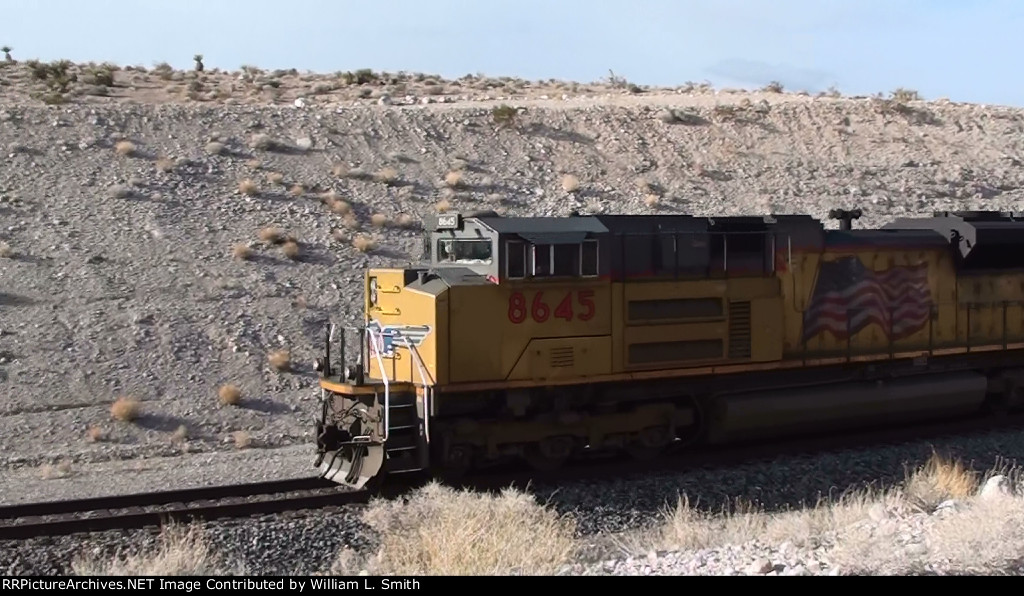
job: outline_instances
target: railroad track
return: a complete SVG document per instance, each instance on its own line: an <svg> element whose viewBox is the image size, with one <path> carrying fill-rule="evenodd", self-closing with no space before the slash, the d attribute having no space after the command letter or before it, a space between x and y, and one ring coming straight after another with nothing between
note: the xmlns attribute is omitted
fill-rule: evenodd
<svg viewBox="0 0 1024 596"><path fill-rule="evenodd" d="M0 507L0 540L20 539L112 530L134 529L161 525L169 521L195 519L211 520L351 504L365 500L367 494L351 492L320 478L301 478L287 480L124 495L77 500L33 503Z"/></svg>
<svg viewBox="0 0 1024 596"><path fill-rule="evenodd" d="M365 504L374 495L385 498L398 496L421 484L424 478L412 476L394 476L375 491L351 491L317 477L64 501L23 504L0 507L0 540L7 540L160 526L170 521L213 520ZM1024 429L1024 413L997 419L982 417L928 423L909 427L883 427L852 432L752 443L714 448L696 453L681 452L650 461L639 462L620 458L584 460L559 471L548 473L526 472L519 469L497 468L467 479L462 486L478 490L494 490L512 486L545 486L574 481L619 478L766 462L779 457L811 456L838 451L940 439L954 440L968 435L1011 429Z"/></svg>

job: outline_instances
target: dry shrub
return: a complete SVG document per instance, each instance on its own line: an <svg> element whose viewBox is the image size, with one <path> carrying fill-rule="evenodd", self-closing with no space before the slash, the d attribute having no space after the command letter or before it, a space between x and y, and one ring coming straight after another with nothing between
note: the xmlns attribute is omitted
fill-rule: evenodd
<svg viewBox="0 0 1024 596"><path fill-rule="evenodd" d="M14 256L14 252L10 245L5 242L0 242L0 258L10 258Z"/></svg>
<svg viewBox="0 0 1024 596"><path fill-rule="evenodd" d="M246 161L245 164L248 168L259 170L262 166L262 162L258 159L254 158Z"/></svg>
<svg viewBox="0 0 1024 596"><path fill-rule="evenodd" d="M191 576L245 574L244 568L229 565L212 551L200 524L189 526L170 525L162 530L157 547L150 551L122 558L117 556L110 559L100 558L96 551L89 549L71 563L72 573L82 576Z"/></svg>
<svg viewBox="0 0 1024 596"><path fill-rule="evenodd" d="M458 171L451 171L446 174L444 181L447 186L453 188L459 188L464 185L463 174Z"/></svg>
<svg viewBox="0 0 1024 596"><path fill-rule="evenodd" d="M174 170L176 166L176 162L174 160L164 157L162 157L156 160L155 166L158 171L166 173L170 172Z"/></svg>
<svg viewBox="0 0 1024 596"><path fill-rule="evenodd" d="M258 186L253 180L249 179L244 179L239 184L239 192L246 196L253 196L257 195L259 191Z"/></svg>
<svg viewBox="0 0 1024 596"><path fill-rule="evenodd" d="M331 172L336 177L343 178L347 176L349 172L349 165L342 163L336 163L332 165Z"/></svg>
<svg viewBox="0 0 1024 596"><path fill-rule="evenodd" d="M227 384L220 387L218 391L219 402L223 405L229 405L233 406L239 404L241 400L241 390L236 386L232 384Z"/></svg>
<svg viewBox="0 0 1024 596"><path fill-rule="evenodd" d="M237 449L245 449L251 446L252 442L250 434L245 431L236 431L232 433L232 439Z"/></svg>
<svg viewBox="0 0 1024 596"><path fill-rule="evenodd" d="M388 167L382 169L376 173L374 177L376 181L387 184L391 184L398 180L399 174L397 170L393 168Z"/></svg>
<svg viewBox="0 0 1024 596"><path fill-rule="evenodd" d="M375 213L371 218L371 223L374 227L381 228L385 227L388 223L388 219L385 215L380 213Z"/></svg>
<svg viewBox="0 0 1024 596"><path fill-rule="evenodd" d="M374 557L364 562L363 568L372 575L552 575L574 555L575 549L573 520L537 503L531 495L507 488L498 495L455 490L432 482L403 501L375 501L365 513L363 520L380 534L380 549ZM349 551L343 551L331 572L352 572L353 559Z"/></svg>
<svg viewBox="0 0 1024 596"><path fill-rule="evenodd" d="M133 156L136 152L136 146L132 142L125 140L120 140L115 145L115 151L118 155L125 156Z"/></svg>
<svg viewBox="0 0 1024 596"><path fill-rule="evenodd" d="M273 185L284 185L284 177L282 173L276 172L268 173L266 177L268 182Z"/></svg>
<svg viewBox="0 0 1024 596"><path fill-rule="evenodd" d="M233 246L232 250L232 254L235 259L242 260L249 260L252 256L252 250L248 245L239 243Z"/></svg>
<svg viewBox="0 0 1024 596"><path fill-rule="evenodd" d="M281 229L273 227L267 227L260 230L258 235L261 241L272 244L279 244L284 242L284 233Z"/></svg>
<svg viewBox="0 0 1024 596"><path fill-rule="evenodd" d="M116 420L124 422L129 422L134 420L139 416L140 410L140 404L138 400L128 397L123 397L116 400L111 407L111 415Z"/></svg>
<svg viewBox="0 0 1024 596"><path fill-rule="evenodd" d="M295 260L299 259L301 255L301 250L300 246L297 242L293 240L289 240L283 244L282 249L286 257L290 259Z"/></svg>
<svg viewBox="0 0 1024 596"><path fill-rule="evenodd" d="M295 184L289 189L289 194L295 197L302 197L306 192L306 188L301 184Z"/></svg>
<svg viewBox="0 0 1024 596"><path fill-rule="evenodd" d="M328 203L331 211L335 213L340 215L344 215L348 214L352 211L351 206L348 202L340 199L336 199Z"/></svg>
<svg viewBox="0 0 1024 596"><path fill-rule="evenodd" d="M268 355L268 361L273 368L279 371L286 371L290 369L290 353L286 350L278 350Z"/></svg>
<svg viewBox="0 0 1024 596"><path fill-rule="evenodd" d="M926 464L909 475L904 487L903 498L910 505L930 513L942 502L952 499L965 499L976 493L979 481L977 473L967 469L961 462L948 460L934 453Z"/></svg>
<svg viewBox="0 0 1024 596"><path fill-rule="evenodd" d="M647 207L652 208L656 206L660 203L660 197L655 194L647 194L644 198L644 202Z"/></svg>
<svg viewBox="0 0 1024 596"><path fill-rule="evenodd" d="M577 191L580 187L580 183L577 177L572 175L564 175L561 182L562 187L565 192L569 193Z"/></svg>
<svg viewBox="0 0 1024 596"><path fill-rule="evenodd" d="M406 229L413 228L415 225L415 219L411 215L407 214L400 214L395 223L400 227Z"/></svg>
<svg viewBox="0 0 1024 596"><path fill-rule="evenodd" d="M86 440L89 442L101 442L107 439L106 433L98 426L91 426L88 430L86 434Z"/></svg>
<svg viewBox="0 0 1024 596"><path fill-rule="evenodd" d="M376 247L375 241L370 237L363 235L357 235L352 242L353 247L362 252L368 252L372 250Z"/></svg>
<svg viewBox="0 0 1024 596"><path fill-rule="evenodd" d="M451 209L451 203L447 199L443 199L436 204L436 210L440 213L445 213Z"/></svg>

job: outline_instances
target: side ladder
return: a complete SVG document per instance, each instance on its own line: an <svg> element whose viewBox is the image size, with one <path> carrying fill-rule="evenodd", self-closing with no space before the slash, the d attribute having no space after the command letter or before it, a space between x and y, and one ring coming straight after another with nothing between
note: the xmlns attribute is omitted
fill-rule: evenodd
<svg viewBox="0 0 1024 596"><path fill-rule="evenodd" d="M388 473L406 473L422 471L429 467L430 439L429 426L430 406L433 395L433 382L415 346L408 342L403 342L403 347L407 347L416 363L419 380L420 392L408 393L391 393L385 366L378 353L377 357L379 370L384 381L383 395L377 394L378 403L383 401L385 429L385 465ZM374 332L370 329L371 341L375 339Z"/></svg>

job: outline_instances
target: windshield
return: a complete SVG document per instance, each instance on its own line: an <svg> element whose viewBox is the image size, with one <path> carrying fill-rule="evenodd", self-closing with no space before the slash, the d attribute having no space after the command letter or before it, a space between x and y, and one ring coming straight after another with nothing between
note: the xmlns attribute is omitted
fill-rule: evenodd
<svg viewBox="0 0 1024 596"><path fill-rule="evenodd" d="M440 239L438 243L437 258L439 262L450 262L472 264L490 264L492 260L492 244L490 240L462 240Z"/></svg>

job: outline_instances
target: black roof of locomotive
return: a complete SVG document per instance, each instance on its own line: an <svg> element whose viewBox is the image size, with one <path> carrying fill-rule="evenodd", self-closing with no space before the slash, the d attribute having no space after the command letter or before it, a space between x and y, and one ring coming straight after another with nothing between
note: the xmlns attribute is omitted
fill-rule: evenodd
<svg viewBox="0 0 1024 596"><path fill-rule="evenodd" d="M559 234L606 234L655 233L661 231L687 231L725 229L736 225L766 228L784 223L795 223L822 230L821 222L809 215L703 217L691 215L606 215L555 217L503 217L489 214L480 216L469 216L498 233L525 236Z"/></svg>
<svg viewBox="0 0 1024 596"><path fill-rule="evenodd" d="M895 231L924 230L933 231L956 249L963 258L991 258L996 252L1009 251L1020 253L1024 247L1024 214L1005 212L979 212L935 212L932 217L920 218L901 218L886 225L881 229Z"/></svg>

